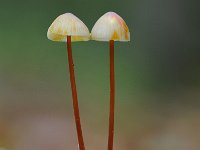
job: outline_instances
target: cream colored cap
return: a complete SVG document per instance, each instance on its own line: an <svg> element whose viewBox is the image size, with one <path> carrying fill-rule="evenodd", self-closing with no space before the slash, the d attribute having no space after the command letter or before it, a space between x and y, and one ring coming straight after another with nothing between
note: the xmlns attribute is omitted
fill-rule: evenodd
<svg viewBox="0 0 200 150"><path fill-rule="evenodd" d="M90 34L88 29L86 25L78 18L74 15L70 13L66 13L57 17L53 22L49 28L47 34L48 39L53 41L57 41L66 42L67 38L67 36L71 36L71 41L88 41L90 38Z"/></svg>
<svg viewBox="0 0 200 150"><path fill-rule="evenodd" d="M117 41L130 41L130 33L128 27L125 22L119 15L114 12L108 12L98 19L93 28L91 32L91 37L93 40L102 41L108 41L112 40Z"/></svg>

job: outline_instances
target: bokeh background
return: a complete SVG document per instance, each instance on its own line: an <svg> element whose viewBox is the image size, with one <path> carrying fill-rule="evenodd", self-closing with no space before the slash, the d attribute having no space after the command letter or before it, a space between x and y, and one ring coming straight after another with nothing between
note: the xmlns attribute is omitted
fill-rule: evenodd
<svg viewBox="0 0 200 150"><path fill-rule="evenodd" d="M77 150L77 143L75 125L73 116L72 101L65 43L50 42L46 37L47 28L57 16L66 12L70 12L76 15L87 25L90 30L100 16L109 11L115 11L126 21L131 33L131 42L116 42L115 49L116 83L116 105L115 150L200 150L200 44L200 3L194 0L189 1L177 0L126 0L122 1L106 0L42 0L38 1L28 0L21 0L15 1L1 0L0 5L0 150ZM73 43L73 51L80 109L86 148L90 150L102 150L107 148L108 117L109 107L109 54L107 42L100 42L91 41Z"/></svg>

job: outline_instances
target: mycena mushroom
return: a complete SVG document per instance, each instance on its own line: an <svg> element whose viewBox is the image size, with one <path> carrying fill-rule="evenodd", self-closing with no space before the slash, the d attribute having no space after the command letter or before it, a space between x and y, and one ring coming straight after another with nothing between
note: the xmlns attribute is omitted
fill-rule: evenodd
<svg viewBox="0 0 200 150"><path fill-rule="evenodd" d="M113 149L114 129L114 114L115 94L115 86L114 67L114 41L130 41L130 33L128 27L125 22L120 16L113 12L108 12L98 19L93 28L91 32L91 39L98 41L109 41L110 53L110 106L109 125L109 129L108 146L108 150L112 150Z"/></svg>
<svg viewBox="0 0 200 150"><path fill-rule="evenodd" d="M80 41L88 41L90 38L90 34L88 29L84 23L78 18L74 15L70 13L65 13L65 14L58 16L53 22L49 28L47 34L48 39L53 40L51 41L65 42L67 43L68 59L70 76L71 86L73 102L74 112L75 119L77 132L79 145L80 150L85 150L84 142L82 132L80 118L78 102L76 86L74 71L74 67L72 55L72 49L71 42Z"/></svg>

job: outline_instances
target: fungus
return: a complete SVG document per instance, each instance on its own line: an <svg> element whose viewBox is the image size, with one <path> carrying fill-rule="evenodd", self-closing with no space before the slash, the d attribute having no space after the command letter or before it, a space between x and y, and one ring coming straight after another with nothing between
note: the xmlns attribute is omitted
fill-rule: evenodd
<svg viewBox="0 0 200 150"><path fill-rule="evenodd" d="M93 28L91 32L91 38L92 40L101 41L109 41L110 55L110 106L109 123L109 127L108 146L108 150L112 150L113 149L114 129L114 115L115 95L115 83L114 64L114 41L130 41L130 33L128 27L125 22L120 16L113 12L108 12L98 19Z"/></svg>
<svg viewBox="0 0 200 150"><path fill-rule="evenodd" d="M49 28L47 34L48 39L54 41L62 42L66 42L67 44L68 59L70 76L71 86L73 102L74 113L76 125L78 140L80 150L85 150L84 142L82 133L80 117L79 110L77 93L76 86L74 71L74 67L72 53L72 49L71 42L80 41L88 41L90 38L90 34L88 29L84 23L78 18L74 15L70 13L66 13L57 17L53 22Z"/></svg>

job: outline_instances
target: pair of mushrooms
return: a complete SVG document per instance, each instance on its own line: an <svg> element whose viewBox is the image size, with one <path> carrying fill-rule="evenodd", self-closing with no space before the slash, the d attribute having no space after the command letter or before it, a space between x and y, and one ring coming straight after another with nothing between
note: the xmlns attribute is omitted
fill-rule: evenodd
<svg viewBox="0 0 200 150"><path fill-rule="evenodd" d="M74 111L78 140L80 150L85 150L84 142L82 133L78 103L74 71L74 67L72 55L72 49L71 42L80 41L96 40L97 41L109 41L110 49L110 105L109 126L108 149L109 150L113 149L114 125L114 113L115 93L115 89L114 66L114 41L130 41L130 35L128 27L125 22L120 16L113 12L108 12L98 19L93 28L90 34L88 29L86 25L78 18L74 15L70 13L66 13L57 17L51 25L48 30L47 35L48 39L53 41L66 42L67 44L68 58L70 77L72 93Z"/></svg>

